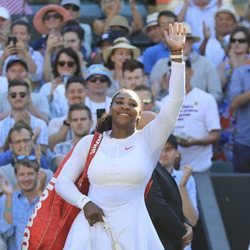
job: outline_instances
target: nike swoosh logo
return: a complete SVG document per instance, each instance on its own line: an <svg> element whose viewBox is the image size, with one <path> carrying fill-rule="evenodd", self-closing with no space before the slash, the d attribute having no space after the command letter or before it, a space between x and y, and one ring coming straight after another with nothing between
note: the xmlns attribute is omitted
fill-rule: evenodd
<svg viewBox="0 0 250 250"><path fill-rule="evenodd" d="M128 150L134 146L128 146L130 147L125 147L125 150Z"/></svg>

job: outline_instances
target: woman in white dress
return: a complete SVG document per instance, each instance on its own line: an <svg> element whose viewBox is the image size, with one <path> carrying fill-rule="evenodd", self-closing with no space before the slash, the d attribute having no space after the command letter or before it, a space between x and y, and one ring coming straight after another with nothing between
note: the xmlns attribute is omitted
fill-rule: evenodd
<svg viewBox="0 0 250 250"><path fill-rule="evenodd" d="M64 167L57 180L56 191L68 202L80 208L81 210L72 225L63 250L112 250L112 243L109 233L104 229L103 216L107 222L115 238L123 250L160 250L164 249L152 224L145 206L144 197L144 191L159 157L165 142L172 130L182 105L185 93L184 86L184 64L182 60L182 52L185 41L186 30L183 24L177 23L169 26L169 34L165 31L165 40L171 50L172 66L172 72L169 89L169 95L157 117L141 130L136 130L136 125L140 119L141 107L140 99L133 91L123 89L116 93L112 100L109 114L99 125L97 130L103 133L103 137L97 152L88 169L88 176L90 183L88 197L79 192L74 183L82 172L93 135L87 136L80 140Z"/></svg>

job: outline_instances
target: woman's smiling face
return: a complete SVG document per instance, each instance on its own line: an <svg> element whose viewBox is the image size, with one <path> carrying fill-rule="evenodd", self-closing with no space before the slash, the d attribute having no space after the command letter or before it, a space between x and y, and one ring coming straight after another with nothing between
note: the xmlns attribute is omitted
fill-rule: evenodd
<svg viewBox="0 0 250 250"><path fill-rule="evenodd" d="M128 129L132 127L135 128L136 126L137 121L140 117L141 109L141 102L139 98L133 91L127 90L121 90L113 99L112 104L110 110L111 115L113 124L114 124L121 127L127 127Z"/></svg>

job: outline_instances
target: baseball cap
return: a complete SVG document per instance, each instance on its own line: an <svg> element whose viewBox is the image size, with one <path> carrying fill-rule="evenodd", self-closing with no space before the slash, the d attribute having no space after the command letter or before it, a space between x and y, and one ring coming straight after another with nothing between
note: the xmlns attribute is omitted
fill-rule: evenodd
<svg viewBox="0 0 250 250"><path fill-rule="evenodd" d="M6 67L6 73L10 67L15 63L19 63L23 65L23 66L26 70L27 72L28 70L28 66L25 61L18 57L14 57L16 58L12 58L8 60Z"/></svg>

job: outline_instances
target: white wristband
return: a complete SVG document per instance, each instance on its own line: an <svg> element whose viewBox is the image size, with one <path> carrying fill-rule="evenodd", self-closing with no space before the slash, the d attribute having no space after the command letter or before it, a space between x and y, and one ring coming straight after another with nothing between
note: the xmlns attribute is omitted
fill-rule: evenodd
<svg viewBox="0 0 250 250"><path fill-rule="evenodd" d="M86 204L90 201L91 201L88 196L84 195L82 195L76 202L77 207L81 209L83 209Z"/></svg>
<svg viewBox="0 0 250 250"><path fill-rule="evenodd" d="M183 54L177 55L172 55L171 53L171 60L174 59L179 59L183 60Z"/></svg>

